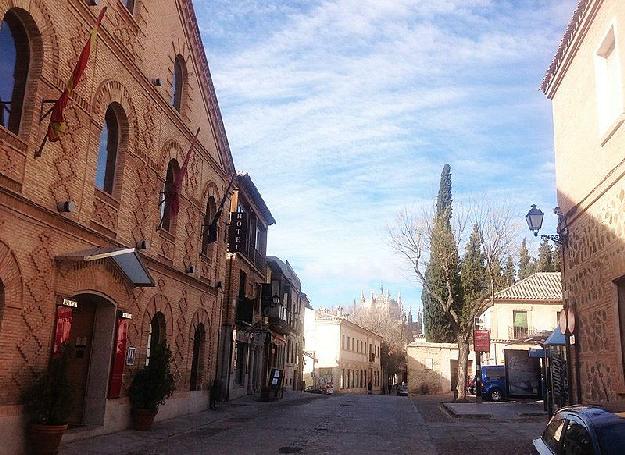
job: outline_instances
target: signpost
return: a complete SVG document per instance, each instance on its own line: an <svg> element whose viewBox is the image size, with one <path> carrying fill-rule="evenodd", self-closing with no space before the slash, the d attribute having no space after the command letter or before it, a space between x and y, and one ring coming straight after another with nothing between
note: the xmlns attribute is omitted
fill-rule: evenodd
<svg viewBox="0 0 625 455"><path fill-rule="evenodd" d="M487 330L474 330L473 334L474 346L474 350L476 354L476 382L475 386L476 394L476 400L479 404L481 401L481 387L482 383L481 372L481 356L482 352L490 352L490 332Z"/></svg>

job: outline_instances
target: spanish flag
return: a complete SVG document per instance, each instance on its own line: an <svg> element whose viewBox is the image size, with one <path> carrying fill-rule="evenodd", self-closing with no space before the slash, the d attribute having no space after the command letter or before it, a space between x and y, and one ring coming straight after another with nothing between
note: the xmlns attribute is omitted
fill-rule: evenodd
<svg viewBox="0 0 625 455"><path fill-rule="evenodd" d="M92 47L95 48L98 32L107 7L104 7L101 11L94 27L91 31L90 38L86 43L70 78L67 83L66 87L60 97L55 103L52 109L47 135L47 139L51 142L57 142L62 134L66 132L67 127L63 114L74 89L79 83L85 71L90 55Z"/></svg>
<svg viewBox="0 0 625 455"><path fill-rule="evenodd" d="M192 141L189 149L184 159L182 167L178 170L174 171L172 184L170 188L165 187L164 203L165 201L165 210L168 210L167 215L171 221L178 215L180 207L180 196L183 182L186 176L189 162L193 154L195 145L196 145L200 131L199 127ZM164 222L162 218L159 226Z"/></svg>

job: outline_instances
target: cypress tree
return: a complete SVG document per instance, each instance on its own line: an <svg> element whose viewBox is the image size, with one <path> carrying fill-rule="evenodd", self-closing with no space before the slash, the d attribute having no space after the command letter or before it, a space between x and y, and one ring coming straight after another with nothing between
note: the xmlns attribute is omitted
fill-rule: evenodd
<svg viewBox="0 0 625 455"><path fill-rule="evenodd" d="M518 279L522 280L530 276L534 272L535 264L533 264L532 258L528 250L527 245L526 239L524 238L521 244L519 252L519 256Z"/></svg>
<svg viewBox="0 0 625 455"><path fill-rule="evenodd" d="M446 163L442 170L434 220L430 249L430 260L425 273L425 278L427 289L423 288L422 301L424 309L424 320L426 340L436 342L455 342L457 329L452 317L442 309L439 303L426 289L445 300L449 297L446 284L450 279L453 283L453 291L456 295L455 300L458 312L461 306L461 289L458 254L456 243L451 227L452 200L451 185L451 167Z"/></svg>

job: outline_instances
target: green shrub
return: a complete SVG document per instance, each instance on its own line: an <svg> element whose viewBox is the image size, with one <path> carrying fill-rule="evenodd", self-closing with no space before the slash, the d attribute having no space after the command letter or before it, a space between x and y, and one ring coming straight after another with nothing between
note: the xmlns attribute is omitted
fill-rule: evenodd
<svg viewBox="0 0 625 455"><path fill-rule="evenodd" d="M68 346L63 346L59 355L51 358L48 369L37 376L34 382L24 393L22 397L26 411L33 423L39 424L62 425L66 424L72 410L72 387L67 378L67 366L70 350Z"/></svg>
<svg viewBox="0 0 625 455"><path fill-rule="evenodd" d="M175 389L175 382L170 370L171 361L172 355L171 351L166 344L160 344L153 349L150 356L149 364L144 367L136 373L129 389L129 394L130 400L134 409L147 409L155 412L158 410L158 406L164 404L166 399L171 396Z"/></svg>

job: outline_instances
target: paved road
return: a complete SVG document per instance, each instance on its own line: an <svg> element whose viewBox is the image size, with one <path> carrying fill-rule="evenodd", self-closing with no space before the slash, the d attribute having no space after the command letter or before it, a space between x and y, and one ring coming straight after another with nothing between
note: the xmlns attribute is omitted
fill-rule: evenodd
<svg viewBox="0 0 625 455"><path fill-rule="evenodd" d="M442 397L423 397L411 398L392 396L338 395L330 397L316 395L300 394L297 398L274 403L259 403L251 401L234 402L222 408L221 412L198 415L192 430L176 434L165 430L166 422L160 424L161 432L153 433L123 432L118 434L68 444L61 450L61 455L124 453L135 455L180 454L271 454L288 453L311 454L466 454L531 454L531 439L544 425L544 419L538 418L510 421L492 421L480 419L454 418L442 411L439 405ZM178 428L190 425L186 423Z"/></svg>

